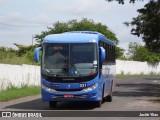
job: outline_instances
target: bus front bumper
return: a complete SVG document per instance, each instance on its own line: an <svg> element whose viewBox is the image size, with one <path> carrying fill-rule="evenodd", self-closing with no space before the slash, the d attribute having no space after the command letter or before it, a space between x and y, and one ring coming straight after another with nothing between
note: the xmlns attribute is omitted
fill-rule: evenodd
<svg viewBox="0 0 160 120"><path fill-rule="evenodd" d="M42 88L42 101L97 101L101 100L101 97L99 96L102 96L101 93L97 92L99 91L98 89L98 85L96 88L90 91L86 92L81 91L75 92L58 92L60 91L56 92L46 91L46 90Z"/></svg>

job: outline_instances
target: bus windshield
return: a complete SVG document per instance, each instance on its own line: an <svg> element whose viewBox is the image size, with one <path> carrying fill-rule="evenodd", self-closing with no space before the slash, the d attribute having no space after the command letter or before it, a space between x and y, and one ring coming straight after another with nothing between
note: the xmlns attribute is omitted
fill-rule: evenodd
<svg viewBox="0 0 160 120"><path fill-rule="evenodd" d="M96 43L70 43L72 44L66 43L46 43L48 44L44 44L43 48L42 65L42 73L48 76L61 77L70 77L86 76L93 75L97 73L97 67L98 63L97 56L97 47Z"/></svg>

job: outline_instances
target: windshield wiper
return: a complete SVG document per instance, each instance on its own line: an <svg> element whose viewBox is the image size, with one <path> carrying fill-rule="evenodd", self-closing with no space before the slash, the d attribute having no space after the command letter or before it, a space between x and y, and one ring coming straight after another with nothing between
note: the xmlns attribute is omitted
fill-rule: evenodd
<svg viewBox="0 0 160 120"><path fill-rule="evenodd" d="M63 76L66 74L60 73L58 73L58 74L49 70L45 68L42 70L45 70L47 73L47 75L56 77Z"/></svg>
<svg viewBox="0 0 160 120"><path fill-rule="evenodd" d="M51 72L47 69L45 67L44 70L48 72L49 73Z"/></svg>

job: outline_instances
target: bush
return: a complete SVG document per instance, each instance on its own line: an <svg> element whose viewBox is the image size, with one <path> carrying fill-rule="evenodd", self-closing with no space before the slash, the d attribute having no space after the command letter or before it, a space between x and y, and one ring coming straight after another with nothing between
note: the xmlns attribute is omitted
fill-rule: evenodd
<svg viewBox="0 0 160 120"><path fill-rule="evenodd" d="M130 43L129 45L129 49L130 59L136 61L140 61L155 62L160 62L160 54L151 52L148 50L146 46L143 46L137 43Z"/></svg>
<svg viewBox="0 0 160 120"><path fill-rule="evenodd" d="M0 63L9 64L31 64L40 65L36 63L35 64L33 58L34 50L35 46L28 46L16 45L19 46L18 49L19 50L15 50L11 48L0 47Z"/></svg>

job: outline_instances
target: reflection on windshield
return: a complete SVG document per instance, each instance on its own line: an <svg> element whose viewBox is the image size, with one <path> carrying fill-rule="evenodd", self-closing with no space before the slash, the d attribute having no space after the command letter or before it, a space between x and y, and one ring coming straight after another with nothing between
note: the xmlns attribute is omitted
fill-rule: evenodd
<svg viewBox="0 0 160 120"><path fill-rule="evenodd" d="M43 53L42 68L42 72L47 75L52 76L83 76L92 75L96 73L97 69L97 59L96 44L92 43L82 43L80 44L45 44L43 48Z"/></svg>

